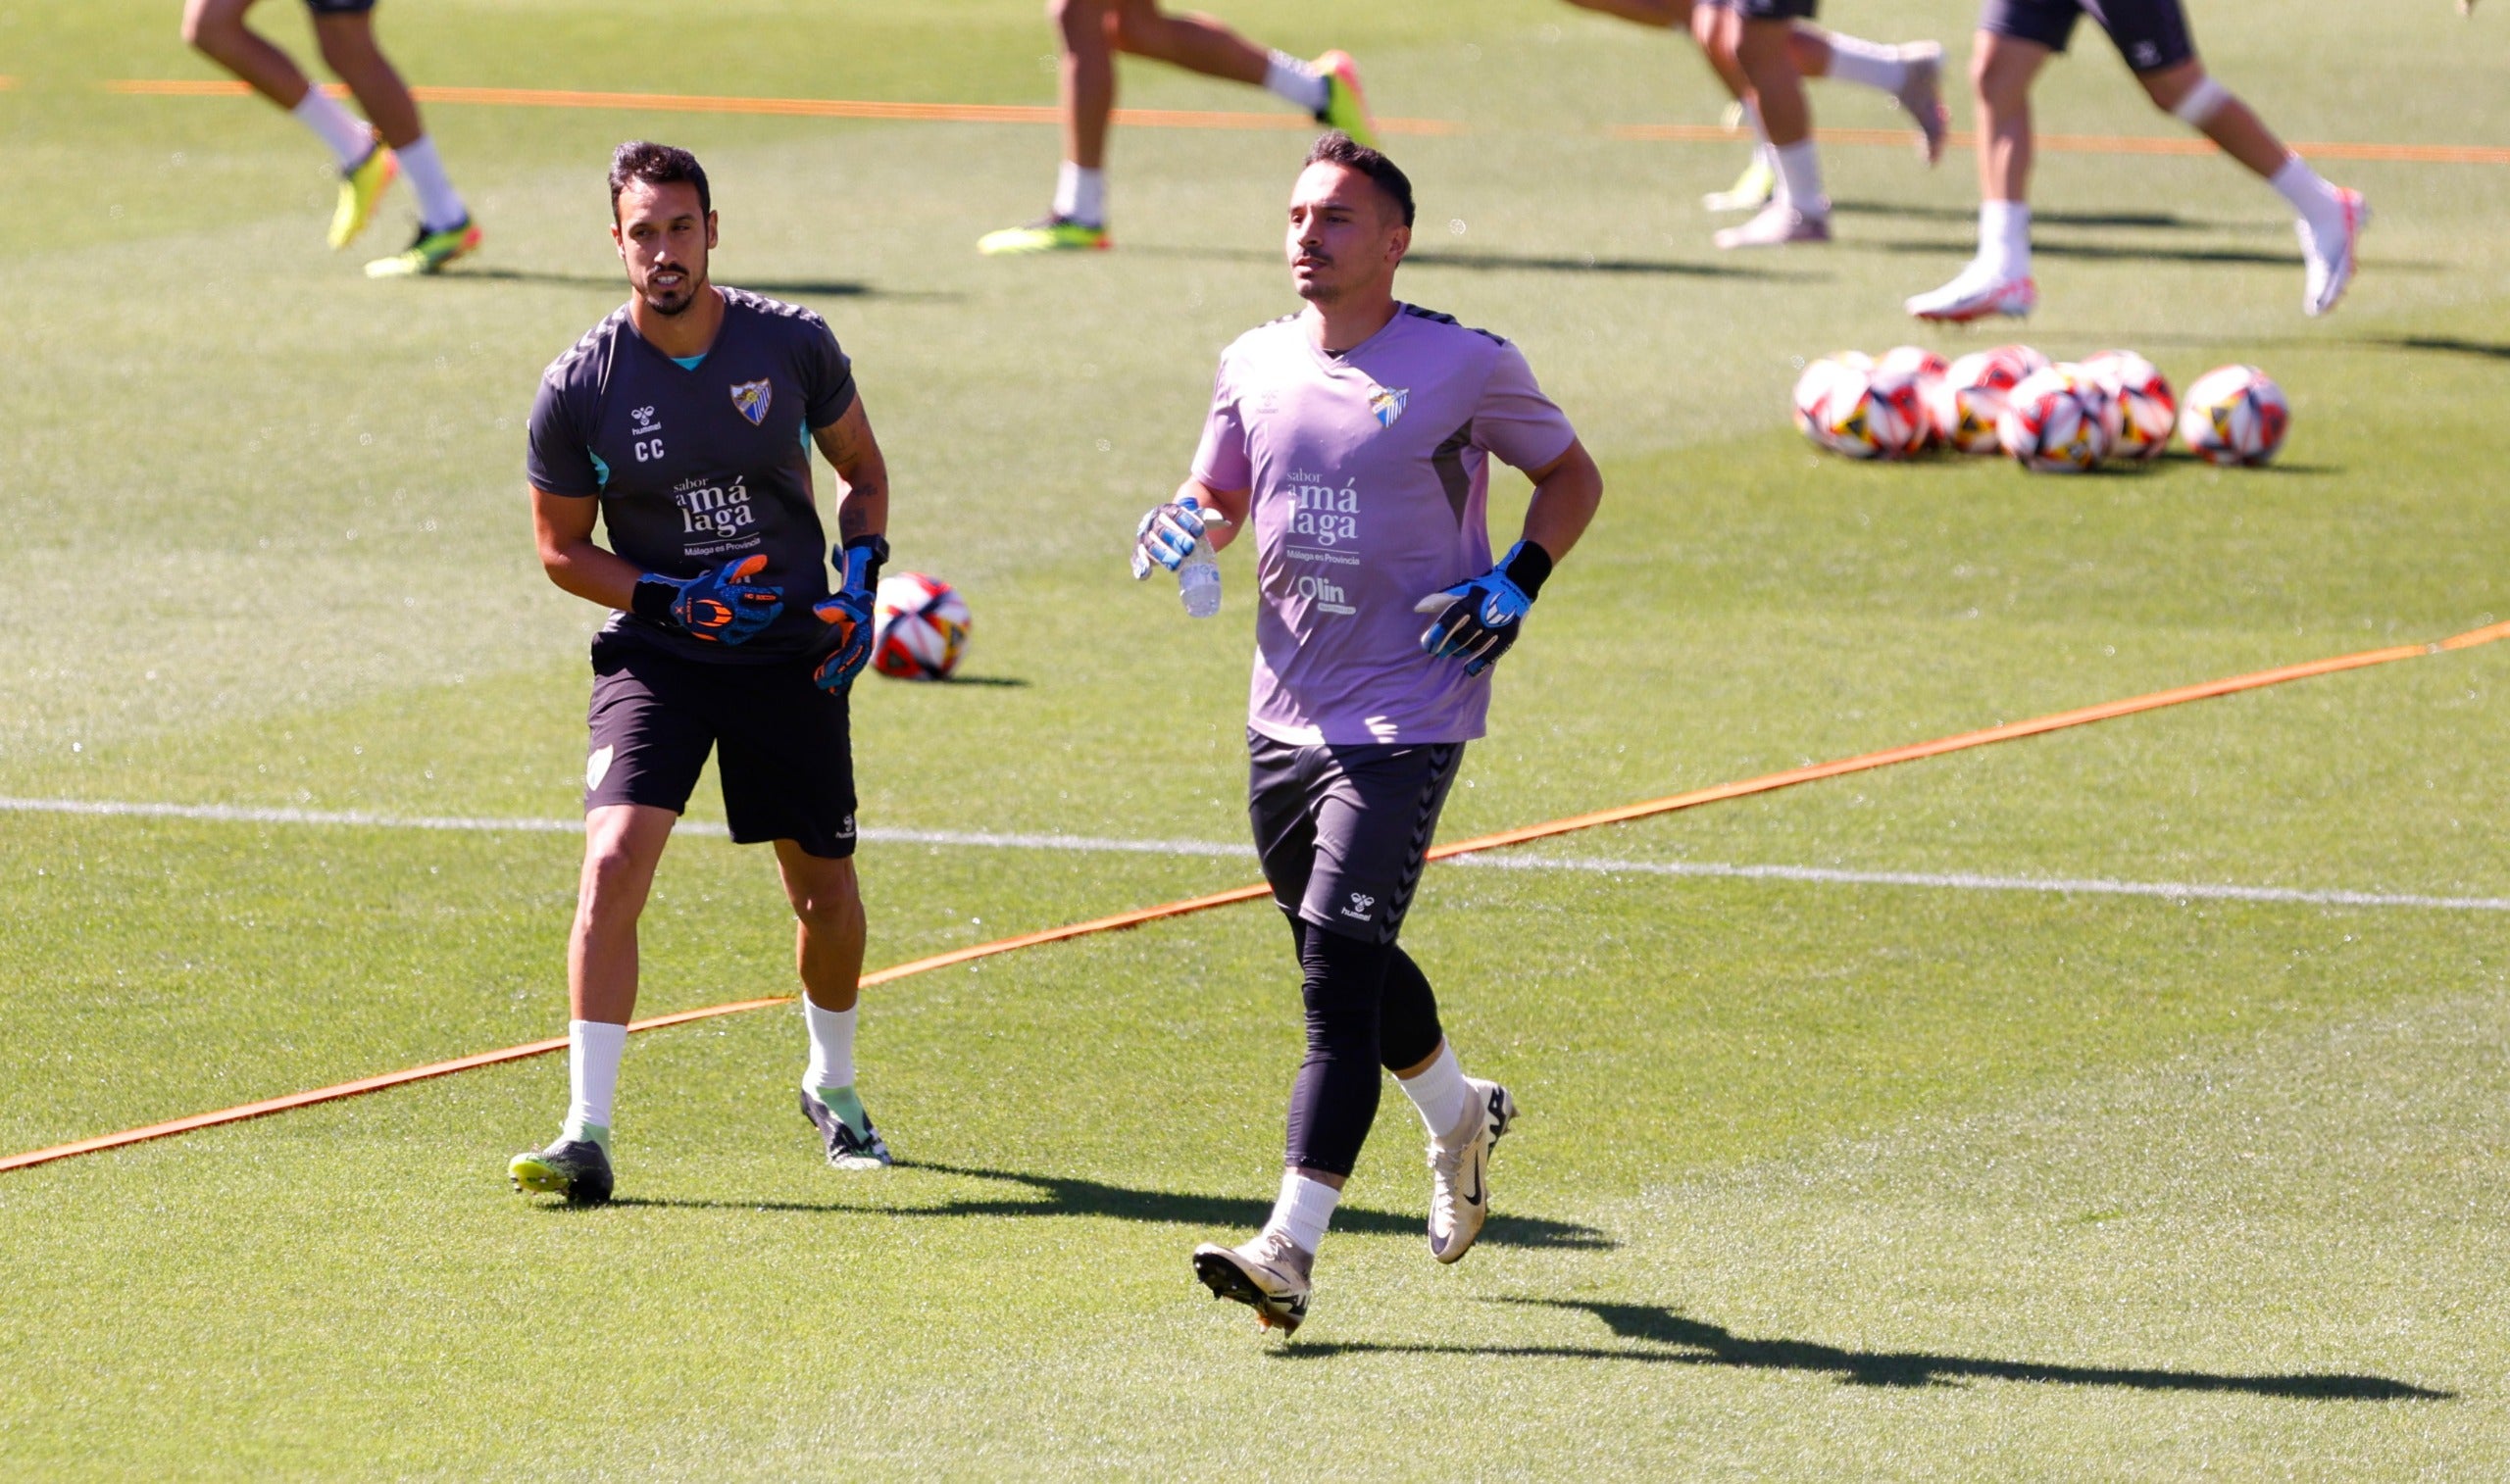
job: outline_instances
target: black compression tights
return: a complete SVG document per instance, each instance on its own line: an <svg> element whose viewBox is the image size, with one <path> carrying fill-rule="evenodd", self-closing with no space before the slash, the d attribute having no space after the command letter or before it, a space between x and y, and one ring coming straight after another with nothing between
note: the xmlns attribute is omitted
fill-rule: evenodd
<svg viewBox="0 0 2510 1484"><path fill-rule="evenodd" d="M1375 1116L1380 1093L1380 1067L1395 1071L1421 1064L1436 1051L1442 1038L1433 992L1422 970L1397 945L1366 943L1290 918L1303 971L1307 1049L1294 1084L1287 1125L1287 1163L1349 1176Z"/></svg>

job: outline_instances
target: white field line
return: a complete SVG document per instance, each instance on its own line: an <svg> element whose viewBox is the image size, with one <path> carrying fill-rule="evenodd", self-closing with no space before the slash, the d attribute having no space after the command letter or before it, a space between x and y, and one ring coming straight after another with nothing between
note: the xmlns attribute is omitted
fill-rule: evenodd
<svg viewBox="0 0 2510 1484"><path fill-rule="evenodd" d="M2214 900L2285 904L2510 913L2510 899L2202 883L2144 882L2100 878L2045 878L1951 872L1876 871L1813 866L1477 853L1443 862L1465 867L1778 881L1931 889L2125 896L2174 900ZM491 832L578 833L580 818L420 816L281 808L0 797L0 813L37 813L234 822ZM1062 834L864 828L859 838L870 843L1252 860L1249 846L1193 840L1111 838ZM679 832L719 837L728 834L722 823L682 822Z"/></svg>

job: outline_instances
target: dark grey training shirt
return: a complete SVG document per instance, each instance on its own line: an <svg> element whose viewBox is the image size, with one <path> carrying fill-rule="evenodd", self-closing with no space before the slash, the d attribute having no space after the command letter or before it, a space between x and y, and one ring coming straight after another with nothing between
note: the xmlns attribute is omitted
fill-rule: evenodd
<svg viewBox="0 0 2510 1484"><path fill-rule="evenodd" d="M809 310L738 289L722 288L727 312L714 345L693 369L682 367L641 337L624 305L550 365L543 376L530 418L526 470L532 486L556 495L599 499L610 548L649 572L685 578L755 552L769 559L757 581L783 588L784 609L773 626L738 647L703 641L615 612L608 625L693 659L733 663L771 663L817 652L829 642L829 630L810 610L829 593L824 530L813 502L810 431L835 423L856 398L850 364L824 319Z"/></svg>

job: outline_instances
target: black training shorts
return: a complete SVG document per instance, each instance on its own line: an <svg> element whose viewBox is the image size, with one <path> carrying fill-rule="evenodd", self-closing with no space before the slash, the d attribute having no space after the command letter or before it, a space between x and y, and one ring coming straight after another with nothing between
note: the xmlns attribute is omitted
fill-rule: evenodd
<svg viewBox="0 0 2510 1484"><path fill-rule="evenodd" d="M2132 70L2138 73L2161 71L2193 60L2196 52L2181 0L1984 0L1980 26L1988 32L2039 43L2063 53L2079 17L2087 13L2102 26Z"/></svg>
<svg viewBox="0 0 2510 1484"><path fill-rule="evenodd" d="M731 837L741 844L789 839L814 858L840 859L854 854L856 798L851 764L848 699L814 684L812 659L760 665L697 662L662 650L626 631L604 630L593 642L585 809L628 803L682 812L711 751L717 752L722 793Z"/></svg>
<svg viewBox="0 0 2510 1484"><path fill-rule="evenodd" d="M1421 874L1444 800L1460 764L1465 744L1294 745L1250 732L1249 814L1263 868L1280 909L1311 924L1376 944L1394 941Z"/></svg>
<svg viewBox="0 0 2510 1484"><path fill-rule="evenodd" d="M1817 12L1819 0L1705 0L1710 4L1738 12L1745 20L1780 21L1812 20Z"/></svg>
<svg viewBox="0 0 2510 1484"><path fill-rule="evenodd" d="M375 8L377 0L305 0L307 8L316 15L346 15L371 13Z"/></svg>

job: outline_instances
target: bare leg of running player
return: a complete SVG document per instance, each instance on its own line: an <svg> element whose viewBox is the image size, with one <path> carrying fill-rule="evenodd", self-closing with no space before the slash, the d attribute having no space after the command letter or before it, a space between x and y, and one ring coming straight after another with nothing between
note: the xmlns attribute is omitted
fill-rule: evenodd
<svg viewBox="0 0 2510 1484"><path fill-rule="evenodd" d="M1334 50L1311 62L1259 48L1210 16L1166 13L1155 0L1048 0L1060 46L1063 157L1050 215L1026 226L988 233L978 246L987 256L1110 247L1104 177L1106 144L1116 94L1115 55L1121 52L1175 66L1196 74L1262 87L1367 144L1376 141L1350 57Z"/></svg>
<svg viewBox="0 0 2510 1484"><path fill-rule="evenodd" d="M433 272L476 247L478 236L447 176L408 88L375 42L371 12L325 12L315 15L316 35L327 67L346 83L372 124L361 122L312 82L291 58L245 23L254 0L186 0L182 28L185 40L303 124L329 148L342 173L342 186L328 237L334 249L344 247L364 230L391 180L406 173L420 204L421 234L411 250L368 268L376 276Z"/></svg>
<svg viewBox="0 0 2510 1484"><path fill-rule="evenodd" d="M2041 42L1981 29L1972 75L1978 104L1982 207L1978 257L1946 287L1908 301L1909 312L1920 318L1959 322L1994 315L2027 315L2036 303L2031 261L2029 188L2034 157L2031 91L2053 50ZM2250 108L2207 74L2201 62L2193 58L2135 74L2154 105L2203 132L2238 162L2265 179L2292 205L2306 267L2304 312L2315 317L2334 308L2353 277L2357 237L2369 215L2360 194L2331 185L2277 137Z"/></svg>

